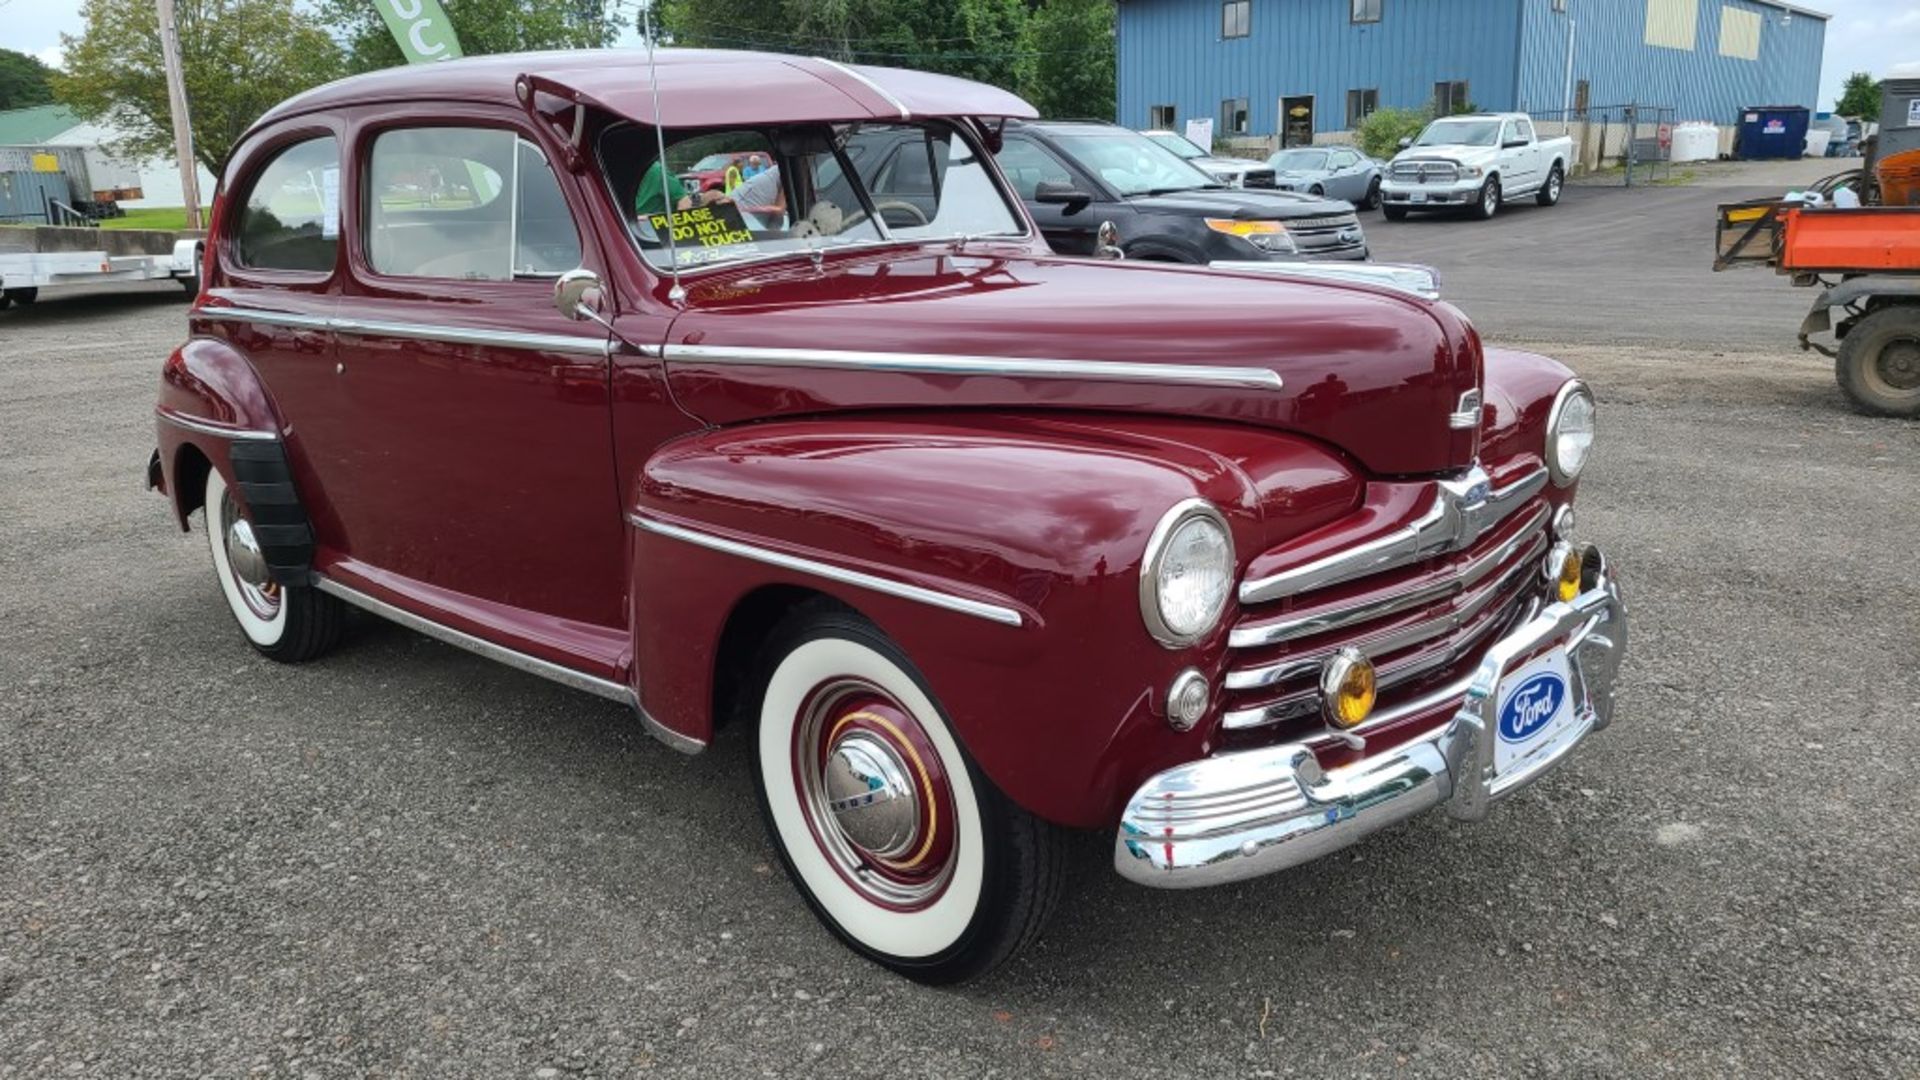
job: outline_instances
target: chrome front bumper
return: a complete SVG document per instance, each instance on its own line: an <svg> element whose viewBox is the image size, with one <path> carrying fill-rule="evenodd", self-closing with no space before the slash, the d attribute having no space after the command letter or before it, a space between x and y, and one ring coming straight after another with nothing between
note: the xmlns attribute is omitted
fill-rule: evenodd
<svg viewBox="0 0 1920 1080"><path fill-rule="evenodd" d="M1322 769L1308 745L1298 743L1207 758L1154 775L1131 798L1121 818L1113 854L1116 870L1132 882L1160 888L1195 888L1233 882L1290 868L1347 846L1377 830L1443 803L1456 819L1481 820L1493 803L1551 770L1576 745L1611 721L1616 675L1627 644L1627 614L1618 589L1593 548L1586 549L1601 567L1573 601L1548 605L1536 617L1492 644L1464 687L1456 715L1437 731L1382 753L1330 771ZM1503 676L1556 642L1567 646L1576 719L1550 744L1539 750L1520 770L1494 775L1496 710Z"/></svg>

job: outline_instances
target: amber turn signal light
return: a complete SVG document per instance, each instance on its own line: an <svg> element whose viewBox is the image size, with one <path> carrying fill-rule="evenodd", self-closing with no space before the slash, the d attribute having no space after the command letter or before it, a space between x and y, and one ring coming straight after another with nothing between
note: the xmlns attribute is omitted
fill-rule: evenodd
<svg viewBox="0 0 1920 1080"><path fill-rule="evenodd" d="M1377 696L1376 672L1370 660L1357 649L1346 647L1337 651L1325 664L1320 682L1325 716L1329 723L1342 730L1350 729L1362 723L1372 712Z"/></svg>
<svg viewBox="0 0 1920 1080"><path fill-rule="evenodd" d="M1555 580L1555 596L1561 602L1571 602L1581 591L1583 560L1581 549L1564 544L1558 546L1554 553L1558 566L1554 568Z"/></svg>

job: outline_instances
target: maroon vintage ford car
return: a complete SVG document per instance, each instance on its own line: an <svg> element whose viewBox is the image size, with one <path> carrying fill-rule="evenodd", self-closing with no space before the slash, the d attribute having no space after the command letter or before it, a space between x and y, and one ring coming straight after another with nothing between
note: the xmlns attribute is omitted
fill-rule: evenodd
<svg viewBox="0 0 1920 1080"><path fill-rule="evenodd" d="M994 88L922 73L746 53L663 51L654 95L642 57L614 52L489 57L360 76L295 97L263 117L236 149L222 184L188 341L165 361L151 478L183 526L202 509L216 578L248 641L272 660L306 661L336 643L349 605L634 709L640 723L675 750L700 751L724 722L745 725L768 831L796 885L823 922L860 953L919 980L951 981L985 971L1035 936L1060 886L1065 830L1108 831L1117 872L1144 885L1177 888L1240 880L1300 864L1432 806L1474 820L1608 722L1627 624L1610 566L1573 533L1572 498L1593 441L1594 398L1563 366L1536 355L1485 351L1460 311L1393 282L1057 258L993 164L1000 124L1032 108ZM720 151L765 153L773 180L740 199L668 195L665 179Z"/></svg>

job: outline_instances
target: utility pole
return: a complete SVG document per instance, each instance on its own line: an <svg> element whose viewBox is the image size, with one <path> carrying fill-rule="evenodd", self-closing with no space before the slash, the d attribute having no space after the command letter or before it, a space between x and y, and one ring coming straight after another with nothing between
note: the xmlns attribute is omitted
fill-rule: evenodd
<svg viewBox="0 0 1920 1080"><path fill-rule="evenodd" d="M193 153L189 116L175 16L174 0L156 0L177 160L185 202L187 228L193 230L202 229L201 202L197 180L197 170Z"/></svg>

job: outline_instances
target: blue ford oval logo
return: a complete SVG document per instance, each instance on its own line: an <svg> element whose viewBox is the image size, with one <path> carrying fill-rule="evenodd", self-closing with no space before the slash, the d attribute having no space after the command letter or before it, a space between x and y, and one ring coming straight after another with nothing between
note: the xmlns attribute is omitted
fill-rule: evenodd
<svg viewBox="0 0 1920 1080"><path fill-rule="evenodd" d="M1567 696L1567 687L1563 678L1555 672L1545 672L1529 678L1511 694L1501 712L1498 723L1499 738L1511 743L1522 742L1535 733L1558 713Z"/></svg>

